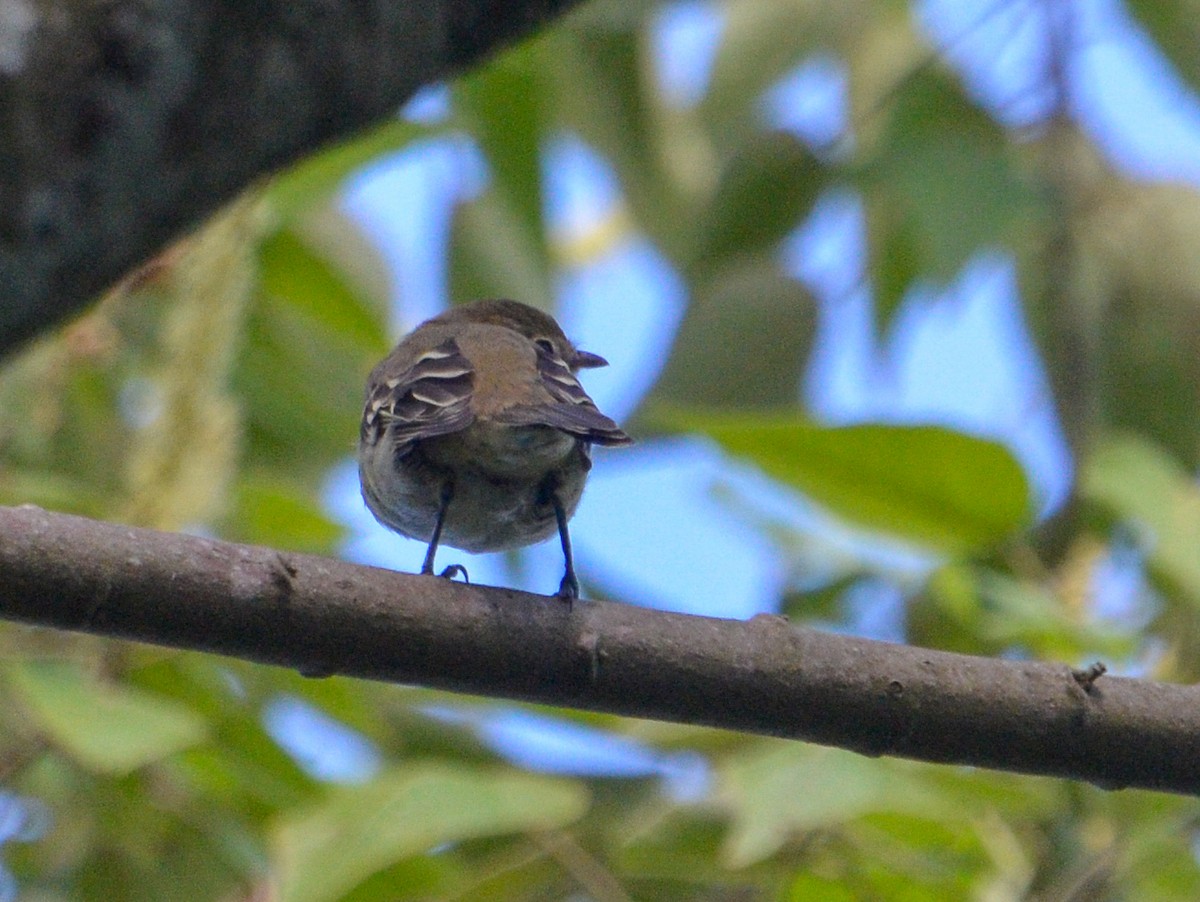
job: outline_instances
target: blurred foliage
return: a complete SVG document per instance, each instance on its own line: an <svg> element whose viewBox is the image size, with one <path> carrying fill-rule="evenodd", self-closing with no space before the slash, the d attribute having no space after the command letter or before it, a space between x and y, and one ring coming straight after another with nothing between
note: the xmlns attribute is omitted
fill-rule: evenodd
<svg viewBox="0 0 1200 902"><path fill-rule="evenodd" d="M845 627L852 593L875 583L903 593L908 641L971 653L1108 663L1163 680L1200 678L1200 340L1200 197L1190 188L1122 176L1064 111L1037 129L1009 132L976 104L900 3L729 0L709 86L693 105L670 100L659 87L652 30L658 5L601 0L452 84L448 117L431 125L397 121L317 156L250 195L133 275L82 320L34 345L0 369L0 503L22 503L320 553L336 553L343 531L320 502L324 475L354 447L364 375L391 340L385 266L335 201L344 178L362 165L440 138L474 143L491 171L486 189L454 211L447 277L453 296L510 295L549 307L564 269L599 257L636 234L653 243L684 279L689 301L673 347L633 429L704 432L734 460L810 497L865 538L919 546L937 565L922 579L827 545L754 508L729 481L714 492L743 526L770 536L795 577L778 600L791 615ZM641 743L660 758L702 755L710 780L685 792L660 779L537 775L502 760L470 718L503 707L424 690L301 676L245 663L0 624L0 900L12 875L24 900L159 900L648 899L652 900L1200 899L1195 801L885 759L723 732L571 712L556 716ZM1006 250L1017 263L1025 308L1074 447L1079 486L1042 541L1022 471L1000 445L928 424L823 427L796 403L817 319L806 291L781 264L778 246L828 190L857 191L866 210L869 282L882 336L914 284L948 282L979 249ZM614 166L621 202L587 236L550 233L544 220L542 147L574 133ZM760 99L781 78L816 55L846 64L852 139L818 148L762 122ZM297 699L359 734L380 756L349 784L319 779L272 738L263 715L280 698ZM1130 2L1130 9L1187 83L1200 85L1195 2ZM1134 583L1121 610L1104 608L1096 591L1120 559Z"/></svg>
<svg viewBox="0 0 1200 902"><path fill-rule="evenodd" d="M797 413L699 413L678 408L664 408L655 417L677 430L699 432L712 437L728 452L756 464L765 474L793 487L860 524L937 547L951 554L961 554L999 543L1029 522L1030 504L1025 478L1019 465L1001 445L939 427L864 425L831 428L818 426Z"/></svg>

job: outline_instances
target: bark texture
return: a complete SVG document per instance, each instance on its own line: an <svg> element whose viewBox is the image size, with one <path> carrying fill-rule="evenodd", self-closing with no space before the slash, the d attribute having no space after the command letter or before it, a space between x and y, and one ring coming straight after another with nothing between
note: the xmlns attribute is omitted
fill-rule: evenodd
<svg viewBox="0 0 1200 902"><path fill-rule="evenodd" d="M1111 789L1131 786L1200 794L1200 688L1074 672L1064 665L978 658L799 629L772 615L742 622L660 612L607 602L576 602L359 566L341 561L103 523L28 507L0 509L0 617L39 625L235 656L319 676L336 674L807 740L873 755L889 755L1086 780Z"/></svg>
<svg viewBox="0 0 1200 902"><path fill-rule="evenodd" d="M5 0L0 5L0 333L0 353L75 312L137 263L146 259L257 178L391 114L420 86L453 74L575 4L577 0L193 0Z"/></svg>

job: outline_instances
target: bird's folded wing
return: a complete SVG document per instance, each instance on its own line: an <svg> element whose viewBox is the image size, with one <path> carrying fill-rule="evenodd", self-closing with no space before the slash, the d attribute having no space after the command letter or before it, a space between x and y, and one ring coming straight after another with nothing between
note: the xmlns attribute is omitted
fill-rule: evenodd
<svg viewBox="0 0 1200 902"><path fill-rule="evenodd" d="M390 434L399 454L416 441L461 430L470 425L474 418L470 405L474 382L474 369L452 337L434 348L424 352L406 369L398 373L383 372L369 388L362 424L363 442L375 443L386 433Z"/></svg>
<svg viewBox="0 0 1200 902"><path fill-rule="evenodd" d="M633 441L612 419L601 413L564 361L556 355L539 348L537 362L539 377L551 400L544 402L514 405L494 416L497 421L512 425L546 425L574 435L586 441L603 445L628 445Z"/></svg>

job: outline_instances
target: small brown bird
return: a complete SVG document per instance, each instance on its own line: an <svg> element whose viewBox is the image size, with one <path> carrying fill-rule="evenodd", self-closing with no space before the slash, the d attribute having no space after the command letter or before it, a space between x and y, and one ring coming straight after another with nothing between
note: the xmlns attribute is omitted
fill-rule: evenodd
<svg viewBox="0 0 1200 902"><path fill-rule="evenodd" d="M576 370L607 365L603 357L574 348L554 319L534 308L511 300L485 300L452 309L419 325L374 369L368 378L358 454L362 493L367 506L382 524L404 535L430 542L421 571L431 575L439 542L472 552L507 550L541 541L558 531L566 561L558 595L568 599L578 598L578 588L567 523L577 507L591 465L590 445L627 445L632 439L597 408L575 377ZM452 565L440 575L466 574L460 565Z"/></svg>

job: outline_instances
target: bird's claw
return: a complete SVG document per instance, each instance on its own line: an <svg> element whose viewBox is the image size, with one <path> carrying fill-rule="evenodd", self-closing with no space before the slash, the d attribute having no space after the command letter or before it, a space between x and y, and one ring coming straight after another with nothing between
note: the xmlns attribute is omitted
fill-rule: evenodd
<svg viewBox="0 0 1200 902"><path fill-rule="evenodd" d="M459 564L454 564L448 566L439 574L440 578L451 579L458 575L462 576L464 583L470 584L469 574L464 566Z"/></svg>
<svg viewBox="0 0 1200 902"><path fill-rule="evenodd" d="M569 604L578 599L580 590L578 579L572 574L566 574L562 580L557 595Z"/></svg>

